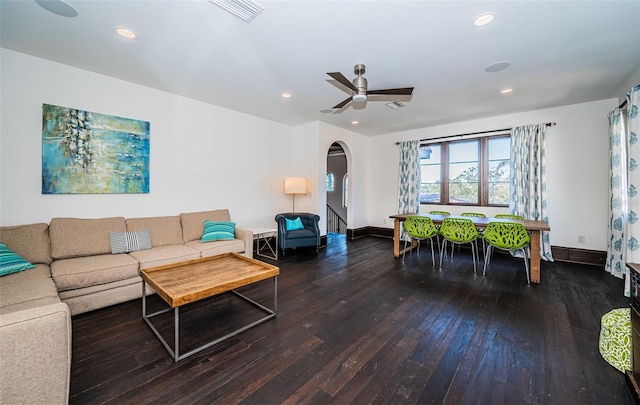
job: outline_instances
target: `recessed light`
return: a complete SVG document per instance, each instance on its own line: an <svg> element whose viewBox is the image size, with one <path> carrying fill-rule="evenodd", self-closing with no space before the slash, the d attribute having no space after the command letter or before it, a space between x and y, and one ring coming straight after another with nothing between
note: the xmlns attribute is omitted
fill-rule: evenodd
<svg viewBox="0 0 640 405"><path fill-rule="evenodd" d="M491 12L487 12L479 15L473 20L473 25L477 27L485 26L489 24L494 21L495 17L495 13Z"/></svg>
<svg viewBox="0 0 640 405"><path fill-rule="evenodd" d="M351 124L354 125L354 126L359 124L359 121L358 120L355 120L351 121Z"/></svg>
<svg viewBox="0 0 640 405"><path fill-rule="evenodd" d="M76 17L78 13L70 4L63 0L35 0L38 5L50 12L61 16L68 17Z"/></svg>
<svg viewBox="0 0 640 405"><path fill-rule="evenodd" d="M507 69L511 64L511 62L507 61L499 61L501 62L496 62L489 65L485 68L485 71L490 73L497 72Z"/></svg>
<svg viewBox="0 0 640 405"><path fill-rule="evenodd" d="M285 92L281 94L281 97L287 99L292 97L292 94L287 92Z"/></svg>
<svg viewBox="0 0 640 405"><path fill-rule="evenodd" d="M500 89L500 94L507 95L505 94L509 94L513 92L513 89L511 88L505 88L501 90Z"/></svg>
<svg viewBox="0 0 640 405"><path fill-rule="evenodd" d="M137 39L137 35L134 31L130 29L125 27L119 26L120 27L116 27L116 33L122 37L128 39Z"/></svg>

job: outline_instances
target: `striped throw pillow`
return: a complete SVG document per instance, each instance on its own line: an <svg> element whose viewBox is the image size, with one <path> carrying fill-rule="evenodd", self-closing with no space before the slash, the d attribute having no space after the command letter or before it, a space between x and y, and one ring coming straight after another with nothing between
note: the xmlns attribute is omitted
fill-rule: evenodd
<svg viewBox="0 0 640 405"><path fill-rule="evenodd" d="M37 267L12 251L4 244L0 243L0 277L10 274L19 272L28 269Z"/></svg>
<svg viewBox="0 0 640 405"><path fill-rule="evenodd" d="M235 222L215 221L205 220L204 229L203 234L201 238L201 242L206 242L220 240L231 240L235 239Z"/></svg>
<svg viewBox="0 0 640 405"><path fill-rule="evenodd" d="M149 230L139 230L141 231L129 232L111 232L110 235L111 248L112 254L128 253L129 252L141 250L147 250L152 248Z"/></svg>

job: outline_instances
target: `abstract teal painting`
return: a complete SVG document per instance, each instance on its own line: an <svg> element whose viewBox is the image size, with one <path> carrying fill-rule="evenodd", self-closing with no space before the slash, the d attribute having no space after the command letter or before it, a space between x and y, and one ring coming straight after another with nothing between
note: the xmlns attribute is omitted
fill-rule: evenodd
<svg viewBox="0 0 640 405"><path fill-rule="evenodd" d="M149 193L149 161L150 143L149 122L86 111L78 109L43 104L42 149L42 194L66 194Z"/></svg>

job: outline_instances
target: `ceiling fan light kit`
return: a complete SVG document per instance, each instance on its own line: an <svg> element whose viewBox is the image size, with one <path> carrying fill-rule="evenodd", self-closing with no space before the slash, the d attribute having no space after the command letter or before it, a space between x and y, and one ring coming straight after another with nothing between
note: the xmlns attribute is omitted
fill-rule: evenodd
<svg viewBox="0 0 640 405"><path fill-rule="evenodd" d="M333 109L339 110L346 106L350 102L362 104L368 100L368 95L388 95L386 96L401 95L408 96L412 95L413 87L388 89L373 90L369 91L367 79L362 76L365 72L366 69L364 64L358 64L354 66L354 72L356 76L351 83L341 72L328 72L327 74L341 84L351 90L351 96L333 107Z"/></svg>
<svg viewBox="0 0 640 405"><path fill-rule="evenodd" d="M366 94L354 94L352 98L353 102L358 103L363 103L367 101L367 97Z"/></svg>

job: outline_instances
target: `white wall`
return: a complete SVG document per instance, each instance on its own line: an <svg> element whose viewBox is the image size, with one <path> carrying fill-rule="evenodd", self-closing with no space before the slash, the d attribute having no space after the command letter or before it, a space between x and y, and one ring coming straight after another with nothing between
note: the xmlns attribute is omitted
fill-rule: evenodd
<svg viewBox="0 0 640 405"><path fill-rule="evenodd" d="M393 227L388 216L397 212L397 192L399 151L394 142L421 139L546 122L556 122L557 126L547 128L548 202L552 245L606 251L607 218L608 214L608 164L609 154L607 113L617 106L616 98L593 102L507 115L403 132L372 138L370 143L368 207L369 211L368 222L370 226ZM457 215L468 208L462 207L445 206L440 207ZM489 214L506 211L502 209L482 208ZM585 244L577 244L577 234L585 236ZM440 208L429 206L429 210Z"/></svg>
<svg viewBox="0 0 640 405"><path fill-rule="evenodd" d="M307 180L307 195L296 195L295 200L295 211L317 213L324 217L323 211L319 210L320 205L317 199L320 197L319 188L323 183L319 183L317 174L319 162L318 149L318 129L319 124L317 121L305 124L293 128L293 136L290 144L286 150L273 151L275 159L287 161L287 177L305 177ZM288 207L286 212L292 212L292 196L287 196ZM322 226L324 220L320 220L320 227L323 235L325 232Z"/></svg>
<svg viewBox="0 0 640 405"><path fill-rule="evenodd" d="M0 224L7 225L48 221L53 217L73 217L90 218L110 216L140 216L175 215L181 212L226 208L230 209L232 218L239 224L273 224L274 214L290 209L290 200L283 193L283 178L291 173L291 165L283 157L288 155L294 134L291 127L160 91L0 48L0 89ZM142 120L150 121L150 192L146 194L41 195L41 159L42 103L51 104Z"/></svg>

